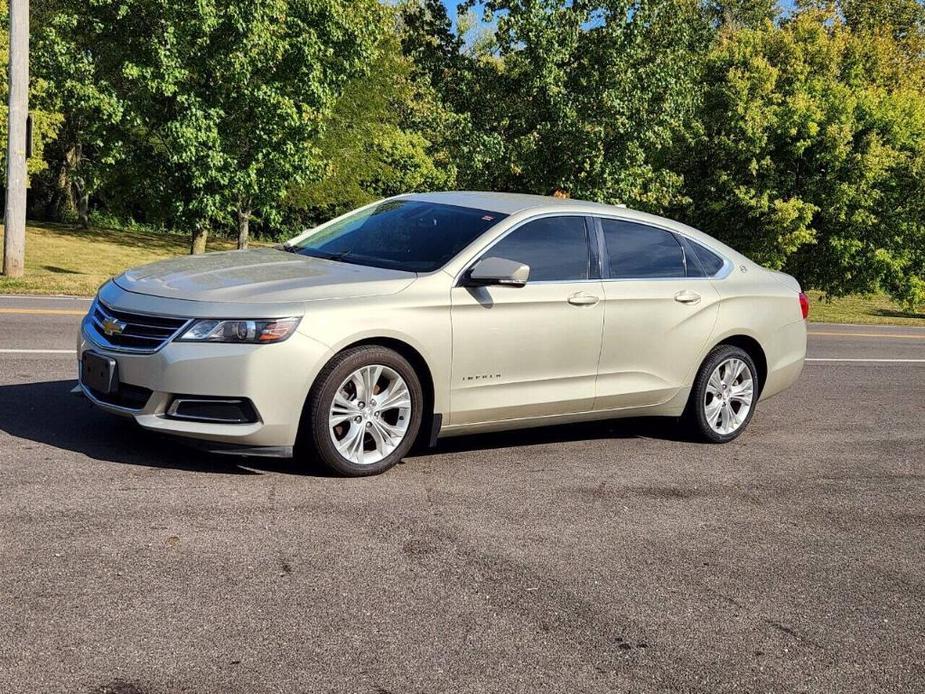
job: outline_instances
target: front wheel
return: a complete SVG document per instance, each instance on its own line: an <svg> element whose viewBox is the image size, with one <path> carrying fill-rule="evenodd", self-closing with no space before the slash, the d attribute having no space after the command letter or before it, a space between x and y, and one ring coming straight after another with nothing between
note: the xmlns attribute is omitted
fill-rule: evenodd
<svg viewBox="0 0 925 694"><path fill-rule="evenodd" d="M713 443L726 443L738 437L745 429L753 416L759 388L756 368L752 359L743 349L729 345L719 345L710 352L699 370L692 389L685 414L689 427L698 438Z"/></svg>
<svg viewBox="0 0 925 694"><path fill-rule="evenodd" d="M388 348L372 345L349 349L336 356L320 373L310 395L307 412L311 434L315 450L322 461L334 471L347 476L363 476L381 473L396 464L408 453L418 434L422 419L423 396L419 380L412 366L398 353Z"/></svg>

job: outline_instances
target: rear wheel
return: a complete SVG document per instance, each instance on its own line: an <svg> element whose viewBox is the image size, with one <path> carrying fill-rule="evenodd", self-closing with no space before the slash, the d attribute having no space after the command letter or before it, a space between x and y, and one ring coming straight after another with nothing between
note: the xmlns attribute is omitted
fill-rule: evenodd
<svg viewBox="0 0 925 694"><path fill-rule="evenodd" d="M710 352L701 367L695 380L685 414L688 424L697 437L712 443L723 443L733 440L743 432L752 418L759 390L756 367L750 356L742 349L729 345L719 345Z"/></svg>
<svg viewBox="0 0 925 694"><path fill-rule="evenodd" d="M312 442L319 457L328 467L345 476L363 476L381 473L396 464L408 453L418 434L422 418L423 395L419 380L412 366L398 353L388 348L372 345L349 349L336 356L320 373L310 396L307 411L311 433Z"/></svg>

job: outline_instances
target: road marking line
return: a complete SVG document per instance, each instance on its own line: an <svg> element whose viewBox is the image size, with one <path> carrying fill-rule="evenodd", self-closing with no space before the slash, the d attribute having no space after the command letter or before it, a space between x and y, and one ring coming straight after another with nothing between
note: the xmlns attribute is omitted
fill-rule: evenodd
<svg viewBox="0 0 925 694"><path fill-rule="evenodd" d="M891 339L908 339L921 340L925 341L925 334L921 335L890 334L872 333L859 333L837 332L820 332L812 331L807 334L813 336L829 336L852 337L884 338Z"/></svg>
<svg viewBox="0 0 925 694"><path fill-rule="evenodd" d="M23 294L0 294L0 301L44 301L48 300L53 301L74 301L93 302L93 297L87 297L68 295L55 295L51 294L47 295Z"/></svg>
<svg viewBox="0 0 925 694"><path fill-rule="evenodd" d="M76 355L76 350L56 349L0 349L0 354L61 354Z"/></svg>
<svg viewBox="0 0 925 694"><path fill-rule="evenodd" d="M81 310L56 309L26 308L4 308L0 307L0 314L29 314L33 315L37 314L52 315L67 315L82 316L86 315L87 311Z"/></svg>
<svg viewBox="0 0 925 694"><path fill-rule="evenodd" d="M805 362L816 362L820 363L835 362L860 363L925 363L925 359L897 359L875 358L806 358Z"/></svg>

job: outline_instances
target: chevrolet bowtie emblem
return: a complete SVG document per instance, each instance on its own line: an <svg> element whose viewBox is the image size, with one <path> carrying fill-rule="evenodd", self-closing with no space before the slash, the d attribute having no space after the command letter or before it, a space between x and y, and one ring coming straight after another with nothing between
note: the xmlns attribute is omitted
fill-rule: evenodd
<svg viewBox="0 0 925 694"><path fill-rule="evenodd" d="M107 318L102 323L103 332L108 336L121 335L127 326L127 323L114 318Z"/></svg>

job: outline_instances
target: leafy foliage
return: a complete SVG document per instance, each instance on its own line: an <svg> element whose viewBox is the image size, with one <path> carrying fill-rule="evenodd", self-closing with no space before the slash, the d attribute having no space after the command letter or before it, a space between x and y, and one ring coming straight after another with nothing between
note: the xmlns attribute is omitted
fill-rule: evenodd
<svg viewBox="0 0 925 694"><path fill-rule="evenodd" d="M167 0L63 0L43 40L49 70L70 76L60 93L75 118L74 139L82 142L95 138L78 124L113 125L119 136L104 138L111 146L121 139L130 143L133 159L123 158L123 165L142 167L132 179L141 186L156 173L156 196L164 207L164 217L202 231L235 213L245 224L256 208L271 216L291 186L306 182L322 170L317 147L313 144L346 81L362 71L375 42L375 23L381 7L373 0L250 0L177 3ZM103 117L79 118L87 112L104 112Z"/></svg>
<svg viewBox="0 0 925 694"><path fill-rule="evenodd" d="M920 38L925 28L925 7L917 0L841 0L840 4L846 24L851 28L863 31L886 29L896 38L902 40Z"/></svg>
<svg viewBox="0 0 925 694"><path fill-rule="evenodd" d="M33 148L32 155L27 161L27 172L31 175L37 174L48 167L44 154L45 147L49 140L53 139L61 123L61 115L54 110L48 98L48 81L33 76L30 85L30 111L33 122ZM0 176L5 181L6 173L6 146L8 127L8 108L9 82L5 79L0 82L0 142L4 143L0 151ZM4 0L0 5L0 64L9 65L9 5Z"/></svg>
<svg viewBox="0 0 925 694"><path fill-rule="evenodd" d="M707 11L718 25L723 25L738 28L757 28L768 22L772 21L780 14L780 7L777 0L708 0L707 5Z"/></svg>
<svg viewBox="0 0 925 694"><path fill-rule="evenodd" d="M288 208L303 211L303 220L309 222L330 218L378 198L415 190L445 189L455 187L455 167L444 137L451 114L441 107L433 91L426 83L413 79L411 60L403 54L395 30L396 15L388 11L382 19L392 30L384 30L367 73L352 80L336 104L318 144L320 154L326 165L321 178L306 185L294 187L287 201Z"/></svg>
<svg viewBox="0 0 925 694"><path fill-rule="evenodd" d="M546 194L560 189L574 196L609 202L623 202L649 209L659 209L681 198L681 179L668 165L669 154L693 122L698 101L697 76L698 56L708 47L708 24L694 0L659 0L592 2L490 0L484 5L488 18L498 22L491 52L461 52L461 39L449 30L449 21L440 3L430 1L410 11L407 20L412 31L406 45L448 105L467 116L469 128L461 148L460 180L468 187L521 190ZM417 34L430 30L426 41Z"/></svg>
<svg viewBox="0 0 925 694"><path fill-rule="evenodd" d="M47 2L39 6L40 26L33 34L31 55L34 73L53 86L49 94L57 111L63 114L61 129L46 155L50 164L49 170L39 180L39 188L44 194L46 213L70 216L80 211L83 224L87 223L87 205L91 194L99 190L126 156L125 134L119 127L127 108L116 88L120 56L109 51L106 43L91 43L102 36L105 17L82 15L83 3L64 0L52 10Z"/></svg>
<svg viewBox="0 0 925 694"><path fill-rule="evenodd" d="M384 195L451 187L565 194L681 217L773 267L786 269L831 296L884 289L909 307L925 303L925 6L921 0L800 0L785 14L776 0L467 0L452 19L441 0L196 0L33 0L33 104L39 106L40 157L31 162L34 203L58 217L75 213L85 221L93 206L156 227L192 229L200 243L208 230L236 228L244 244L252 218L261 234L280 235Z"/></svg>
<svg viewBox="0 0 925 694"><path fill-rule="evenodd" d="M702 135L691 144L686 179L691 201L688 219L768 265L793 271L805 282L835 295L871 290L882 283L894 297L911 305L922 301L925 192L925 72L921 63L913 70L894 42L882 33L855 33L835 15L809 9L782 26L722 33L707 62Z"/></svg>

